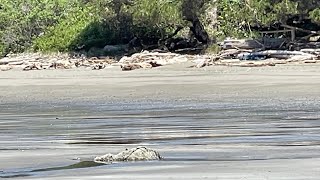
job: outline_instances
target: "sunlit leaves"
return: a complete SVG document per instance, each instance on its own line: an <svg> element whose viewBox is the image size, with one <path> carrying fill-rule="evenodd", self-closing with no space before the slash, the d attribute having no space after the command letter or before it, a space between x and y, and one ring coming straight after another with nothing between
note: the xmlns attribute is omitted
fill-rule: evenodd
<svg viewBox="0 0 320 180"><path fill-rule="evenodd" d="M309 13L311 18L315 21L319 23L320 23L320 8L316 8L318 9L315 9Z"/></svg>
<svg viewBox="0 0 320 180"><path fill-rule="evenodd" d="M218 0L217 4L219 13L218 22L219 27L218 32L220 36L245 37L255 36L253 35L257 34L251 31L250 26L268 26L275 22L280 22L284 21L289 15L293 15L298 13L298 3L288 0L273 1L269 0Z"/></svg>

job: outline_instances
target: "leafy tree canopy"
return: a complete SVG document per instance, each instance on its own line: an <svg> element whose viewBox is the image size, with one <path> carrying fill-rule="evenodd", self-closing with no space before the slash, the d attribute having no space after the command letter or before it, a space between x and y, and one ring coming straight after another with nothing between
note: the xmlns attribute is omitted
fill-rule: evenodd
<svg viewBox="0 0 320 180"><path fill-rule="evenodd" d="M148 42L152 43L173 33L178 26L189 27L191 21L200 20L211 35L222 38L227 36L238 37L246 37L255 36L255 27L270 27L278 23L291 23L295 17L297 22L302 19L309 19L312 23L320 25L320 0L196 0L84 0L2 0L0 6L0 56L9 52L22 52L28 50L39 51L73 51L84 47L87 49L94 46L103 46L107 44L113 44L126 43L136 35ZM217 13L213 20L207 20L208 10L215 10ZM214 27L208 24L216 21Z"/></svg>

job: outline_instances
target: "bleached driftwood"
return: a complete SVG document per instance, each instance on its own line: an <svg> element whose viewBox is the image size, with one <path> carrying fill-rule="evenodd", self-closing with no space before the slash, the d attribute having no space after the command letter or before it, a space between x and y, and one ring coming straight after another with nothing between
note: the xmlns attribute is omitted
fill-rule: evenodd
<svg viewBox="0 0 320 180"><path fill-rule="evenodd" d="M189 56L188 55L184 55L173 53L166 53L152 52L144 51L144 52L133 54L133 55L129 57L125 56L124 57L120 59L119 63L127 64L132 63L140 63L144 62L153 64L157 64L157 66L165 65L170 64L185 62L189 60Z"/></svg>
<svg viewBox="0 0 320 180"><path fill-rule="evenodd" d="M23 70L26 71L35 70L39 70L43 69L42 65L39 63L33 63L29 64L23 67Z"/></svg>
<svg viewBox="0 0 320 180"><path fill-rule="evenodd" d="M297 56L293 56L293 57L287 59L286 61L289 62L296 62L311 61L315 61L315 62L317 61L313 58L315 57L310 56L298 55Z"/></svg>
<svg viewBox="0 0 320 180"><path fill-rule="evenodd" d="M223 59L232 59L236 58L239 54L244 53L251 53L252 51L253 50L243 49L228 49L226 50L222 50L219 54L220 58Z"/></svg>
<svg viewBox="0 0 320 180"><path fill-rule="evenodd" d="M87 67L91 67L93 70L105 68L108 65L116 62L115 60L107 57L95 58L86 58L82 56L81 57L71 56L67 54L58 53L52 54L29 53L24 53L20 54L10 54L0 60L0 65L11 65L13 70L15 68L19 69L22 67L23 70L29 70L52 69L68 69L82 67L80 66Z"/></svg>
<svg viewBox="0 0 320 180"><path fill-rule="evenodd" d="M320 55L320 48L318 49L301 49L300 51L302 52L311 54L316 55Z"/></svg>
<svg viewBox="0 0 320 180"><path fill-rule="evenodd" d="M221 43L220 43L223 49L263 49L265 48L263 44L257 40L253 39L229 39L225 40Z"/></svg>
<svg viewBox="0 0 320 180"><path fill-rule="evenodd" d="M192 67L200 68L213 65L214 63L215 62L220 59L220 56L216 55L218 56L202 56L194 57L196 58L192 61L197 64L193 66L190 67Z"/></svg>
<svg viewBox="0 0 320 180"><path fill-rule="evenodd" d="M125 65L120 65L120 66L123 72L124 71L129 71L139 69L143 68L142 67L142 66L138 64L123 64Z"/></svg>
<svg viewBox="0 0 320 180"><path fill-rule="evenodd" d="M8 71L12 69L13 67L10 65L0 65L0 70L3 71Z"/></svg>
<svg viewBox="0 0 320 180"><path fill-rule="evenodd" d="M309 53L307 53L299 51L295 51L277 50L269 50L265 51L256 52L248 53L252 56L265 56L271 58L289 58L295 56L304 56L310 58L315 58L316 56ZM248 54L247 53L243 53L238 55L239 58L244 56Z"/></svg>

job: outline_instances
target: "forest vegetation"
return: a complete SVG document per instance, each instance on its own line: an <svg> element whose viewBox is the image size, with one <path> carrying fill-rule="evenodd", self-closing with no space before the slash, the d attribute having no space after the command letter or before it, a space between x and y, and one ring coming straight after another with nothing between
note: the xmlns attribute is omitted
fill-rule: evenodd
<svg viewBox="0 0 320 180"><path fill-rule="evenodd" d="M168 44L169 49L173 37L190 39L189 43L210 44L227 37L241 38L258 36L258 30L264 30L281 29L283 24L319 32L320 22L320 1L316 0L200 0L196 1L192 0L14 0L1 0L0 7L0 55L3 56L9 53L29 52L67 52L82 51L87 52L95 48L102 48L108 45L115 45L132 43L134 47L142 44L144 48L150 48ZM131 41L138 38L140 41Z"/></svg>

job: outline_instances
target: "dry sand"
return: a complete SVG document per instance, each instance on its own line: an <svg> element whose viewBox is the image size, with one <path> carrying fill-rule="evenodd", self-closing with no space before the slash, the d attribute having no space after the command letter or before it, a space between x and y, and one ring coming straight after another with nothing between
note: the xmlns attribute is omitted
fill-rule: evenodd
<svg viewBox="0 0 320 180"><path fill-rule="evenodd" d="M99 71L86 70L82 69L66 70L31 71L27 72L15 71L0 72L0 96L2 103L11 102L64 101L62 102L87 101L124 100L130 101L143 100L210 100L218 100L255 99L259 99L314 98L319 97L320 83L320 64L288 65L279 65L275 67L246 68L240 67L224 67L214 66L201 69L187 68L188 64L182 65L178 64L169 66L147 70L137 70L129 72L122 72L117 68L107 69Z"/></svg>
<svg viewBox="0 0 320 180"><path fill-rule="evenodd" d="M15 71L0 72L0 103L1 107L11 106L43 104L68 104L72 106L85 103L91 104L107 102L167 102L200 103L225 102L240 103L270 104L279 105L283 102L308 106L308 104L319 105L320 95L320 64L286 65L278 65L274 67L245 68L237 67L222 67L216 66L199 69L187 68L189 64L180 64L147 70L139 70L128 72L123 72L116 68L94 71L82 69L64 70L31 71L27 72ZM276 157L277 153L301 153L301 158L291 159L273 158L266 160L247 161L243 160L235 161L216 160L208 161L195 160L181 163L165 161L159 163L151 162L147 164L136 163L130 164L123 168L116 166L107 170L103 167L91 169L50 172L45 175L37 175L29 177L21 177L21 179L126 179L238 179L273 179L277 180L288 179L320 179L320 159L317 153L314 157L308 152L320 152L320 146L317 144L311 147L273 148L268 156ZM0 154L0 168L6 169L14 166L18 168L29 167L43 161L43 157L48 157L47 161L59 163L56 157L70 158L67 162L71 163L72 153L77 152L83 155L100 155L105 152L116 152L123 147L111 146L100 149L96 146L83 145L75 146L68 145L69 149L64 146L63 150L50 151L50 155L45 151L38 151L36 155L32 152L27 152L23 155L16 153L7 152ZM154 147L165 155L172 155L175 151L197 153L204 151L209 155L214 156L215 152L233 152L241 149L253 154L259 151L268 152L270 147L266 146L217 146L212 144L204 148L200 146L181 146L179 150L174 147Z"/></svg>

